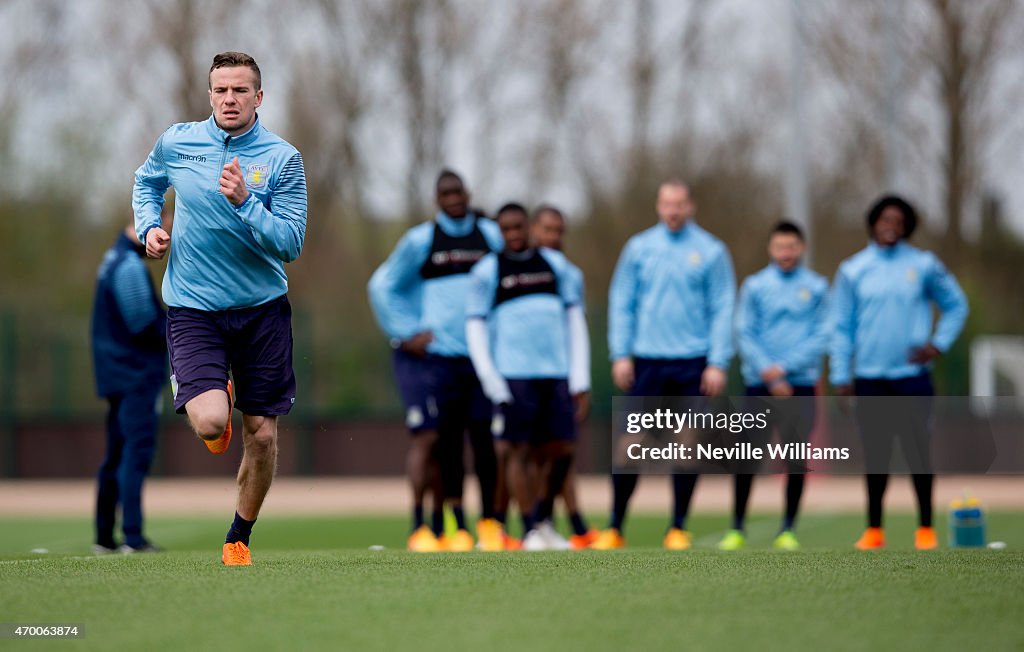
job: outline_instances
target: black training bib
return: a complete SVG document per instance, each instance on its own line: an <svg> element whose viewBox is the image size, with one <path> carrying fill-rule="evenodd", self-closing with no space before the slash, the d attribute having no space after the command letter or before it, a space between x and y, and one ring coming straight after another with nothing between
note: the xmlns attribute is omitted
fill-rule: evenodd
<svg viewBox="0 0 1024 652"><path fill-rule="evenodd" d="M468 273L474 264L490 251L490 247L476 220L474 220L473 230L465 236L450 236L441 229L440 225L435 222L431 247L428 257L419 270L422 279L435 279L448 276Z"/></svg>
<svg viewBox="0 0 1024 652"><path fill-rule="evenodd" d="M535 248L529 257L522 259L510 258L503 253L498 255L498 286L496 291L494 303L495 307L507 301L532 294L548 294L559 295L557 277L553 269L546 259Z"/></svg>

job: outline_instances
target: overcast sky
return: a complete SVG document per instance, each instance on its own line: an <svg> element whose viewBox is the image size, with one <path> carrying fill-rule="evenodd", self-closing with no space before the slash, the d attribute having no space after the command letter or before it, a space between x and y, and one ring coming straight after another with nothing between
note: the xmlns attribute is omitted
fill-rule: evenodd
<svg viewBox="0 0 1024 652"><path fill-rule="evenodd" d="M161 102L175 73L168 57L135 52L132 48L145 48L145 40L130 31L136 4L101 0L57 1L8 0L0 6L0 61L10 62L18 48L45 42L56 60L47 73L15 81L5 64L0 109L15 95L19 105L12 142L18 168L5 171L7 184L35 193L66 174L90 179L86 207L94 216L114 202L126 202L132 176L158 135L169 123L182 119ZM701 130L709 133L730 127L728 109L748 104L765 113L760 121L764 131L757 164L776 171L786 165L793 123L789 118L788 87L773 88L764 98L750 97L751 75L770 75L785 86L791 66L790 24L792 0L720 0L709 15L709 34L725 44L714 48L714 79L700 79L699 91L687 100ZM510 65L500 83L509 105L495 137L495 150L483 151L477 144L482 125L471 103L463 103L451 118L457 126L444 142L448 164L465 172L480 198L491 204L527 195L561 203L576 212L587 205L582 186L568 154L564 134L554 133L533 108L539 103L530 75ZM263 68L266 97L261 115L266 125L281 132L286 124L285 98L295 57L335 37L316 23L289 16L287 0L243 2L226 34L208 33L196 48L210 52L237 48L253 53ZM399 113L384 111L359 134L370 156L367 194L373 207L384 213L402 194L396 190L408 157L406 140L397 124ZM984 162L987 180L1006 202L1008 217L1017 232L1024 236L1024 193L1020 118L996 139ZM834 138L837 95L811 78L805 85L806 113L802 129L809 168L835 165ZM625 139L628 105L616 92L616 71L600 69L578 93L595 108L589 128L597 135ZM557 159L543 188L527 188L531 176L522 163L526 148L541 138L556 142ZM631 32L625 24L604 30L599 49L612 58L629 52ZM662 20L654 43L670 44L684 5L666 0L660 6ZM905 190L936 214L940 193L926 181L911 179ZM485 34L498 30L513 4L509 2L489 2L480 29ZM679 87L690 82L667 75L659 101L677 101ZM1009 61L998 72L1006 85L1019 83L1022 61ZM649 127L651 134L671 132L671 110ZM111 34L102 26L112 11L121 14L123 30ZM145 57L145 67L124 66L125 57ZM928 111L909 100L901 111ZM386 85L387 71L366 71Z"/></svg>

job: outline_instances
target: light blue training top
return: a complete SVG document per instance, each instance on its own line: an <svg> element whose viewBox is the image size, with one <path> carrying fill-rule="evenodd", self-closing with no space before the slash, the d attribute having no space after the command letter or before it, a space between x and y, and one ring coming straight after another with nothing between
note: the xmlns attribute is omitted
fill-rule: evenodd
<svg viewBox="0 0 1024 652"><path fill-rule="evenodd" d="M612 360L628 356L658 359L684 359L706 356L710 365L727 368L733 355L732 326L736 287L732 263L728 250L722 242L690 219L679 231L673 232L661 222L634 236L627 243L614 270L609 297L609 349Z"/></svg>
<svg viewBox="0 0 1024 652"><path fill-rule="evenodd" d="M761 373L773 365L779 365L785 371L785 380L792 385L813 386L820 377L823 358L827 348L829 335L827 305L828 283L825 278L801 265L786 273L774 263L747 278L741 286L736 314L736 337L742 361L742 375L747 386L762 385Z"/></svg>
<svg viewBox="0 0 1024 652"><path fill-rule="evenodd" d="M161 135L144 164L136 170L133 196L136 232L143 244L150 229L160 225L165 192L172 186L175 191L175 208L168 264L161 288L166 305L212 311L258 306L286 293L288 285L283 263L294 261L301 252L306 228L306 185L301 155L293 146L261 126L258 116L251 130L233 138L218 127L211 115L208 121L174 124ZM223 166L237 156L250 196L240 207L233 206L218 188Z"/></svg>
<svg viewBox="0 0 1024 652"><path fill-rule="evenodd" d="M917 376L928 367L912 363L908 360L914 350L930 342L941 351L948 350L960 333L968 314L968 303L956 279L934 255L901 241L892 247L882 247L874 242L841 263L834 280L830 301L833 327L830 350L830 381L836 385L849 384L853 378L890 379ZM932 303L940 308L941 314L933 333Z"/></svg>

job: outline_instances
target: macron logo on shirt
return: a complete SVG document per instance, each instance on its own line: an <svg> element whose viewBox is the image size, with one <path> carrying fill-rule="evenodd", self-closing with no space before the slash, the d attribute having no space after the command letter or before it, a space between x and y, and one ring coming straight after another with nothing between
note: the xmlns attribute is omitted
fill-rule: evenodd
<svg viewBox="0 0 1024 652"><path fill-rule="evenodd" d="M182 161L197 162L205 163L207 159L202 155L196 155L180 153L177 153L177 158Z"/></svg>

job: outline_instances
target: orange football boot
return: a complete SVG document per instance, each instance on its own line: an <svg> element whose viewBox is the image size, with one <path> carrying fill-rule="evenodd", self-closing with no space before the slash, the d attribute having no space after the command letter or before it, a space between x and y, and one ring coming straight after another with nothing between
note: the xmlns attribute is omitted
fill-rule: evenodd
<svg viewBox="0 0 1024 652"><path fill-rule="evenodd" d="M232 543L225 543L223 546L222 558L223 564L227 566L244 565L252 565L250 550L242 541Z"/></svg>
<svg viewBox="0 0 1024 652"><path fill-rule="evenodd" d="M919 527L915 532L915 548L919 550L931 550L938 548L938 542L936 533L933 527Z"/></svg>
<svg viewBox="0 0 1024 652"><path fill-rule="evenodd" d="M407 550L414 552L438 552L443 550L441 543L428 526L424 525L420 525L410 536L407 542Z"/></svg>
<svg viewBox="0 0 1024 652"><path fill-rule="evenodd" d="M522 551L522 541L505 533L504 536L504 551Z"/></svg>
<svg viewBox="0 0 1024 652"><path fill-rule="evenodd" d="M570 547L571 549L576 550L589 548L600 536L599 532L595 529L591 529L583 534L578 535L574 535L569 539Z"/></svg>
<svg viewBox="0 0 1024 652"><path fill-rule="evenodd" d="M857 549L866 550L880 549L885 547L885 539L883 530L879 527L869 527L864 532L858 541L854 545Z"/></svg>
<svg viewBox="0 0 1024 652"><path fill-rule="evenodd" d="M607 550L620 549L626 547L626 541L617 528L609 528L599 533L598 537L590 547L596 550Z"/></svg>

